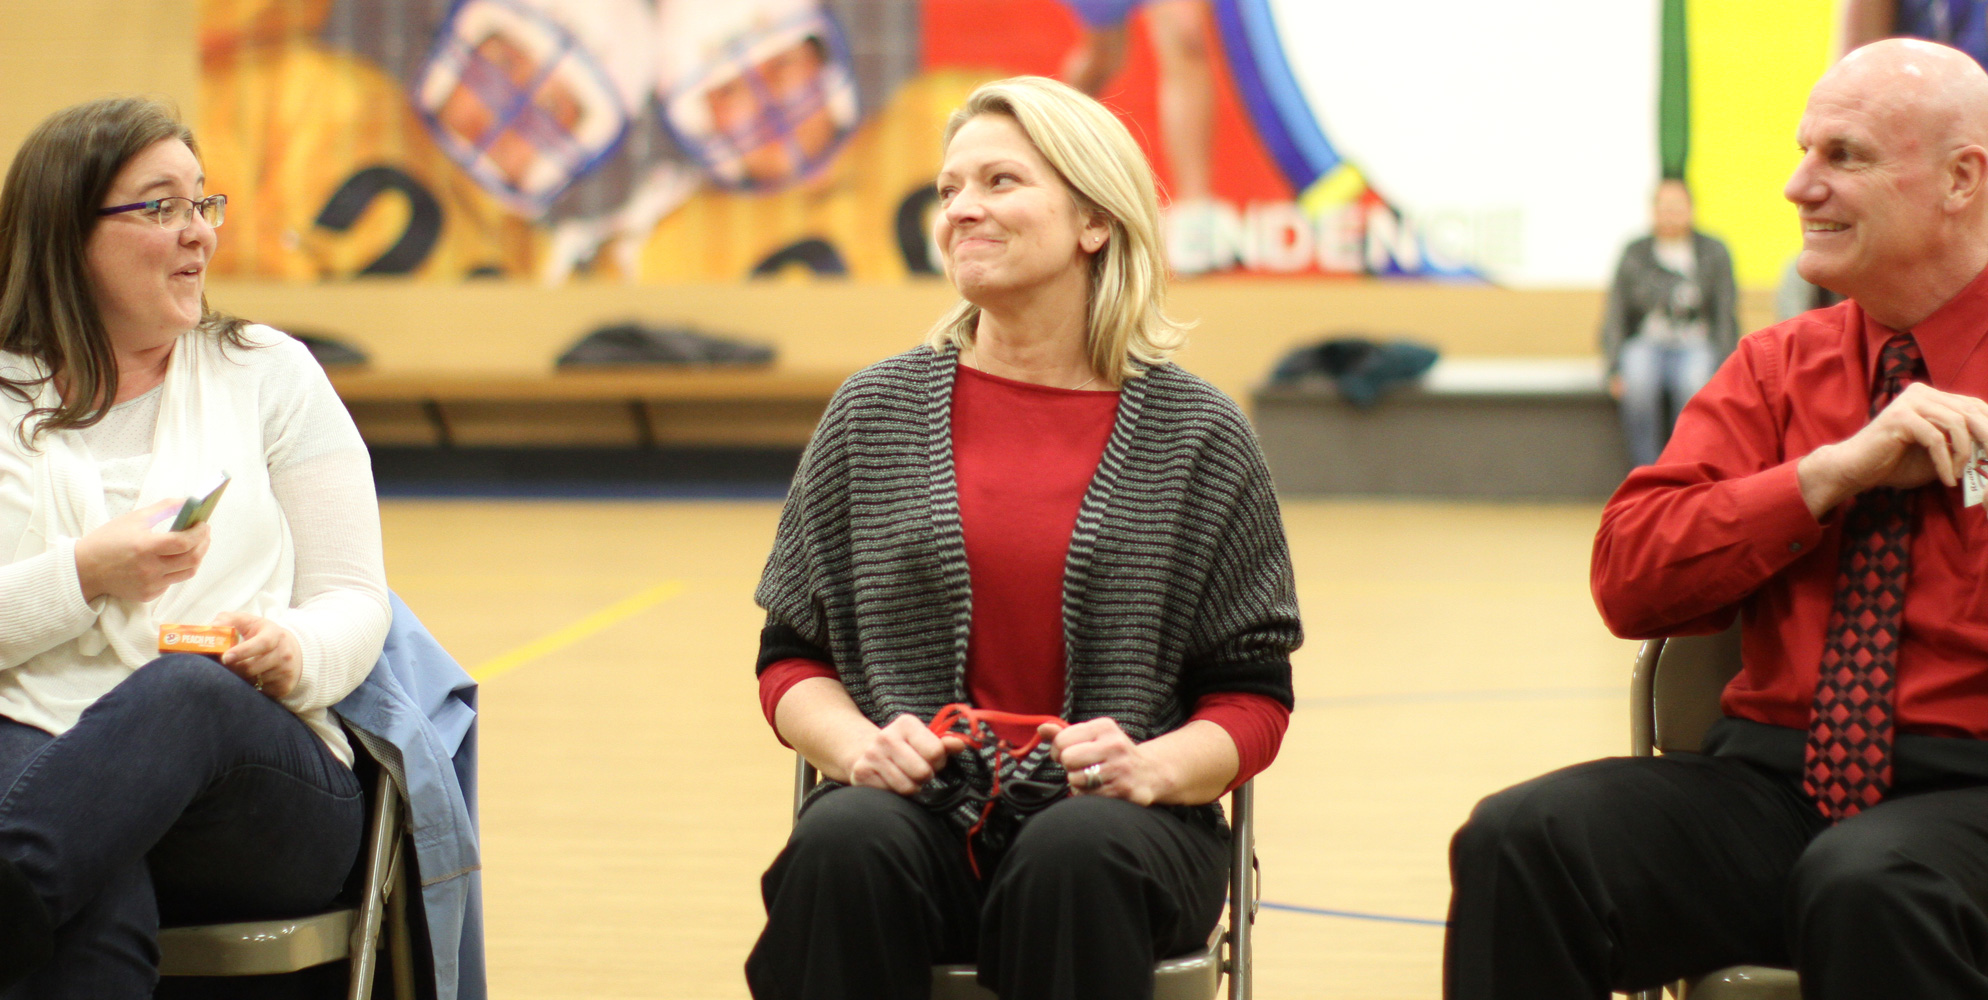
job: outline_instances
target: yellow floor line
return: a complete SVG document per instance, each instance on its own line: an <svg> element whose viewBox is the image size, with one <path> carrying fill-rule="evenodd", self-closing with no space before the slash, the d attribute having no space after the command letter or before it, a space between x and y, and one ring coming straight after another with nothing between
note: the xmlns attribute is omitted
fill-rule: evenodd
<svg viewBox="0 0 1988 1000"><path fill-rule="evenodd" d="M471 670L471 677L479 682L485 682L516 669L532 661L565 648L683 593L687 586L680 580L670 580L656 585L621 600L580 620L500 655Z"/></svg>

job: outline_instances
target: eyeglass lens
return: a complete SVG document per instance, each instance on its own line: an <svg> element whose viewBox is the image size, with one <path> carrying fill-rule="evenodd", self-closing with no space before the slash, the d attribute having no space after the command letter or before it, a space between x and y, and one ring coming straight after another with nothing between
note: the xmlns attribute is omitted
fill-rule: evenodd
<svg viewBox="0 0 1988 1000"><path fill-rule="evenodd" d="M203 219L212 227L220 227L225 219L226 195L216 195L197 201L181 197L171 197L158 200L153 216L161 227L170 230L180 230L190 225L192 213L197 207Z"/></svg>

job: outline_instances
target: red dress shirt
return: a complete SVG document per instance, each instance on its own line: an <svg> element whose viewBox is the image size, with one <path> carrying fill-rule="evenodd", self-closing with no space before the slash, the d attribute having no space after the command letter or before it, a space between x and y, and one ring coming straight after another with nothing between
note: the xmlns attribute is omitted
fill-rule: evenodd
<svg viewBox="0 0 1988 1000"><path fill-rule="evenodd" d="M1005 379L961 366L955 382L951 421L958 497L973 605L966 665L966 685L972 705L1014 712L1055 716L1062 712L1066 674L1061 594L1067 555L1078 512L1115 423L1119 393L1067 390ZM1233 785L1239 785L1271 764L1288 723L1289 709L1263 695L1216 692L1198 699L1192 717L1220 724L1236 744L1241 765ZM781 695L808 676L837 676L829 663L797 658L772 663L760 676L762 707L770 724ZM1008 728L1001 734L1017 746L1033 736L1033 730Z"/></svg>
<svg viewBox="0 0 1988 1000"><path fill-rule="evenodd" d="M1801 497L1795 464L1814 449L1849 438L1866 424L1877 355L1894 331L1877 324L1854 301L1808 313L1747 336L1707 386L1688 403L1658 464L1633 471L1606 506L1593 551L1590 580L1597 605L1615 635L1637 638L1717 632L1743 611L1743 669L1722 694L1725 715L1806 730L1836 584L1844 505L1817 524ZM1988 739L1988 507L1963 508L1961 490L1935 482L1919 489L1894 704L1900 733ZM1980 350L1988 323L1988 271L1913 330L1934 389L1977 397L1988 396L1988 354Z"/></svg>

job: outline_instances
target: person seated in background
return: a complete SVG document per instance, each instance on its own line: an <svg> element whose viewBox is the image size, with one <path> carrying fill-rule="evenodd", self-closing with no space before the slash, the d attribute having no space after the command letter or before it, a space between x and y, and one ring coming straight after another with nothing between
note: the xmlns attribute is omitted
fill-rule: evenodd
<svg viewBox="0 0 1988 1000"><path fill-rule="evenodd" d="M1557 771L1484 799L1454 839L1445 994L1452 998L1599 998L1743 963L1795 966L1805 998L1981 998L1988 988L1988 602L1988 514L1970 503L1960 483L1988 424L1988 75L1961 51L1922 41L1892 40L1860 48L1830 69L1814 87L1796 137L1804 153L1785 189L1803 224L1802 276L1851 300L1753 333L1685 411L1661 464L1633 471L1606 507L1593 549L1592 588L1606 624L1620 637L1713 634L1743 620L1743 664L1700 753L1600 760Z"/></svg>
<svg viewBox="0 0 1988 1000"><path fill-rule="evenodd" d="M1692 196L1683 180L1667 179L1659 183L1653 198L1653 233L1626 246L1608 294L1601 335L1611 394L1619 401L1632 464L1639 466L1654 464L1670 434L1674 416L1709 379L1738 340L1737 295L1731 257L1722 241L1693 229Z"/></svg>
<svg viewBox="0 0 1988 1000"><path fill-rule="evenodd" d="M344 885L362 843L364 798L347 741L327 709L359 685L379 656L390 619L368 452L326 378L300 342L208 310L202 289L227 202L207 193L192 132L160 104L124 97L83 104L51 115L20 146L0 191L0 690L0 983L18 983L7 996L137 999L154 995L160 924L288 916L325 910ZM212 624L235 627L242 641L217 658L157 652L163 624ZM208 523L182 531L164 530L182 502L225 472L233 478Z"/></svg>
<svg viewBox="0 0 1988 1000"><path fill-rule="evenodd" d="M1270 764L1292 707L1289 655L1301 640L1290 557L1269 475L1246 418L1229 398L1169 361L1183 336L1164 310L1165 268L1152 170L1123 124L1097 102L1056 81L1025 76L979 87L947 124L934 239L961 300L915 349L862 370L839 389L806 450L755 598L768 612L758 664L762 704L774 729L826 777L761 884L769 920L745 967L755 998L925 998L934 964L977 962L979 981L1002 996L1060 1000L1150 997L1154 961L1204 946L1224 904L1229 832L1214 801ZM1046 740L1020 759L927 728L947 704L1059 719L993 727L1014 748Z"/></svg>

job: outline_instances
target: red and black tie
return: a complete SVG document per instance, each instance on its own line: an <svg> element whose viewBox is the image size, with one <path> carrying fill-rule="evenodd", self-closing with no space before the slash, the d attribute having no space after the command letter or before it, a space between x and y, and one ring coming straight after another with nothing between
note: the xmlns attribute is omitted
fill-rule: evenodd
<svg viewBox="0 0 1988 1000"><path fill-rule="evenodd" d="M1909 573L1914 491L1875 487L1859 495L1847 517L1840 555L1838 580L1816 687L1804 763L1804 791L1833 824L1879 803L1891 788L1893 773L1894 699L1906 585ZM1911 333L1900 333L1883 346L1869 412L1873 419L1912 382L1925 379L1925 362Z"/></svg>

